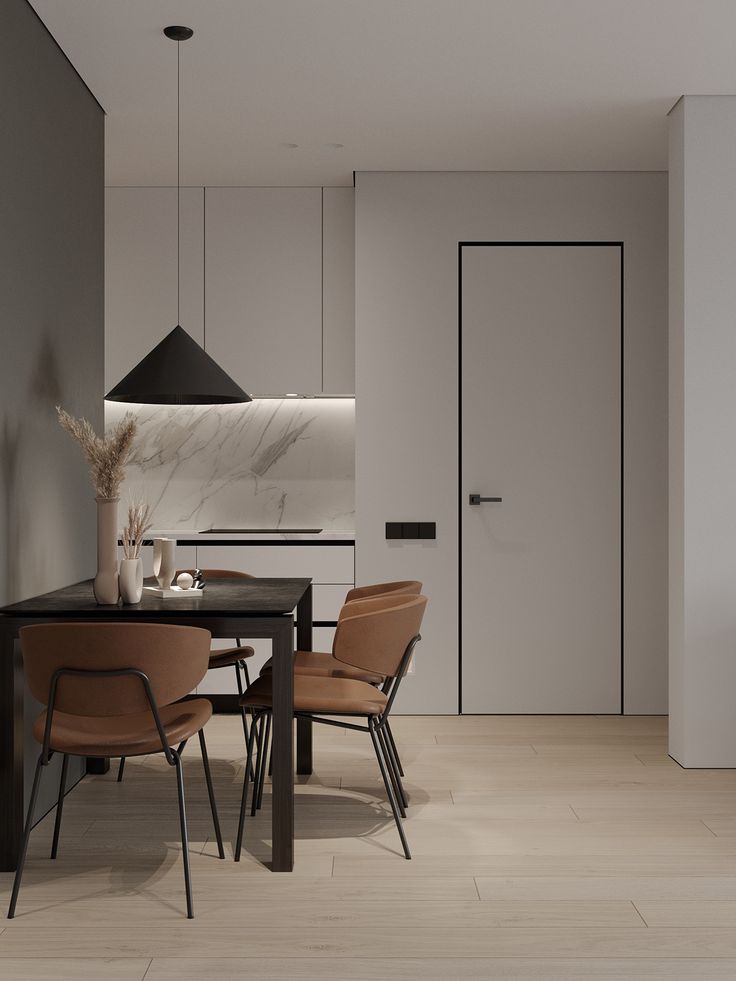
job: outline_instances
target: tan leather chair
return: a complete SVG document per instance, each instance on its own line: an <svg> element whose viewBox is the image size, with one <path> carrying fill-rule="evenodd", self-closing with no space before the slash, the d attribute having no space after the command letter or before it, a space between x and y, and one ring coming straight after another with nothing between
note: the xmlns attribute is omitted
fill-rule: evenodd
<svg viewBox="0 0 736 981"><path fill-rule="evenodd" d="M198 734L220 859L225 858L203 730L213 711L209 701L202 698L178 702L200 682L208 669L211 635L206 629L150 623L57 623L22 627L20 637L27 686L35 698L47 706L34 722L33 735L43 745L37 763L8 916L14 917L41 776L54 753L63 753L62 767L51 856L55 860L57 853L69 756L118 757L162 753L176 771L188 918L193 917L193 910L181 755L188 740Z"/></svg>
<svg viewBox="0 0 736 981"><path fill-rule="evenodd" d="M378 686L383 684L386 679L372 672L342 663L335 658L332 653L312 651L295 651L294 673L312 676L345 678L362 681ZM391 603L394 597L398 597L400 602L404 596L421 594L422 585L421 581L396 581L374 584L355 588L347 592L338 620L342 617L350 604L370 600L378 605L385 599ZM405 775L390 725L387 720L386 727L386 734L390 742L400 777ZM270 657L262 667L260 675L269 674L272 670L272 661ZM406 807L407 801L403 794L402 804ZM268 741L269 734L267 730L263 737ZM256 806L260 806L260 796ZM259 737L259 755L261 744Z"/></svg>
<svg viewBox="0 0 736 981"><path fill-rule="evenodd" d="M349 610L343 609L335 634L333 655L337 661L387 678L382 691L365 681L325 676L296 675L294 679L294 716L307 718L320 723L369 732L406 858L411 856L401 822L405 812L402 804L403 790L386 728L396 694L407 669L415 646L420 638L419 631L427 601L425 596L406 595L394 598L390 606L385 597L383 607L371 599L351 603ZM270 716L273 699L271 674L261 676L245 693L241 703L256 712L256 719L261 715ZM235 854L235 861L240 859L250 770L246 764ZM267 746L261 753L253 789L251 814L255 813L264 778ZM366 716L367 725L334 720L323 716ZM255 729L252 725L248 747L247 765L252 760Z"/></svg>
<svg viewBox="0 0 736 981"><path fill-rule="evenodd" d="M382 685L385 679L377 674L351 665L343 664L334 657L333 653L313 651L295 651L294 673L315 676L337 677L363 681L376 685ZM355 588L347 593L337 621L344 616L349 604L360 601L369 600L379 604L385 599L391 602L395 596L400 603L405 596L421 594L422 583L418 581L402 581L377 584ZM270 657L262 667L260 675L269 674L272 669L272 661Z"/></svg>
<svg viewBox="0 0 736 981"><path fill-rule="evenodd" d="M235 638L237 646L225 649L211 649L208 669L235 667L238 695L242 696L250 681L246 659L253 657L255 652L252 646L242 644L240 638ZM205 582L209 580L227 580L250 579L255 578L247 573L232 570L210 569L203 570L187 569L177 571L177 576L182 572L187 572L193 576L199 570ZM241 708L241 717L244 734L244 739L247 746L249 728L245 709ZM125 764L124 755L120 760L117 778L118 782L122 782ZM243 673L244 683L241 677L241 669Z"/></svg>

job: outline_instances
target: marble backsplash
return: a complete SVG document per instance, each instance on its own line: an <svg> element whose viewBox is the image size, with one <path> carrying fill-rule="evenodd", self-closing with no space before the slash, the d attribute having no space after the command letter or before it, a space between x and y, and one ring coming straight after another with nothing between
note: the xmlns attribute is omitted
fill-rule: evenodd
<svg viewBox="0 0 736 981"><path fill-rule="evenodd" d="M160 406L105 403L106 425L111 425L131 410L139 427L133 456L121 494L121 513L129 492L144 495L153 508L154 528L200 530L212 527L286 528L313 527L335 530L354 529L354 437L355 405L354 399L257 399L245 405L198 406Z"/></svg>

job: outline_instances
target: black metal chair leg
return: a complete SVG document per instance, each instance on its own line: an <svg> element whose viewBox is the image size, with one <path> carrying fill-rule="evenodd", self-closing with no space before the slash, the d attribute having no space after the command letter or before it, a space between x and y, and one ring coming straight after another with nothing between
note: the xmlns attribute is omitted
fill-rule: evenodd
<svg viewBox="0 0 736 981"><path fill-rule="evenodd" d="M398 771L401 777L405 776L404 770L398 752L391 728L388 719L385 722L385 729Z"/></svg>
<svg viewBox="0 0 736 981"><path fill-rule="evenodd" d="M251 765L255 735L257 730L257 716L254 715L252 721L247 748L246 762L244 770L244 778L239 817L238 829L235 850L234 860L238 862L240 858L243 836L245 814L247 803L247 795L249 775L252 769ZM254 794L256 784L254 782Z"/></svg>
<svg viewBox="0 0 736 981"><path fill-rule="evenodd" d="M63 759L60 780L52 845L51 854L51 860L57 859L58 845L64 801L65 792L69 758L69 754L64 754Z"/></svg>
<svg viewBox="0 0 736 981"><path fill-rule="evenodd" d="M266 732L266 723L264 718L261 718L261 722L258 728L258 733L257 758L255 766L255 775L251 806L251 817L255 816L258 804L258 795L261 777L261 772L265 764L264 753L264 739Z"/></svg>
<svg viewBox="0 0 736 981"><path fill-rule="evenodd" d="M377 727L376 731L381 747L383 756L391 782L398 808L402 818L406 818L406 813L401 792L399 788L399 778L390 755L389 749L385 734L381 728Z"/></svg>
<svg viewBox="0 0 736 981"><path fill-rule="evenodd" d="M123 775L125 764L126 758L121 756L120 760L117 778L117 782L122 782Z"/></svg>
<svg viewBox="0 0 736 981"><path fill-rule="evenodd" d="M185 886L188 918L194 918L193 907L188 835L186 817L182 766L179 752L173 752L177 781L178 800L184 869Z"/></svg>
<svg viewBox="0 0 736 981"><path fill-rule="evenodd" d="M264 752L264 764L267 757L271 757L270 748L271 722L272 716L270 711L266 717L265 725ZM260 769L260 774L258 788L258 794L257 807L259 810L262 806L263 793L266 770L265 764Z"/></svg>
<svg viewBox="0 0 736 981"><path fill-rule="evenodd" d="M41 754L37 762L21 847L7 916L9 919L14 918L16 906L24 868L33 815L38 794L42 766L43 766Z"/></svg>
<svg viewBox="0 0 736 981"><path fill-rule="evenodd" d="M395 785L397 793L397 798L403 807L402 816L406 817L405 810L409 805L408 798L401 777L403 773L401 766L395 751L395 744L392 744L390 734L387 730L388 723L386 722L381 728L385 750L387 760L391 765L395 779Z"/></svg>
<svg viewBox="0 0 736 981"><path fill-rule="evenodd" d="M224 859L225 855L214 793L208 756L205 739L204 731L200 730L198 734L209 799L218 848L219 859Z"/></svg>
<svg viewBox="0 0 736 981"><path fill-rule="evenodd" d="M382 757L380 741L376 732L375 723L373 717L368 717L368 726L379 766L388 798L402 845L406 859L411 859L411 855L406 837L403 828L401 819L393 791L390 778L386 769L386 765Z"/></svg>
<svg viewBox="0 0 736 981"><path fill-rule="evenodd" d="M247 668L244 662L239 662L234 665L235 669L239 700L244 692L240 673L241 665L244 670L246 679L246 688L249 684ZM249 729L247 721L247 712L245 706L240 706L241 717L244 735L244 743L247 747L249 736ZM255 775L252 769L251 763L251 779L255 779Z"/></svg>

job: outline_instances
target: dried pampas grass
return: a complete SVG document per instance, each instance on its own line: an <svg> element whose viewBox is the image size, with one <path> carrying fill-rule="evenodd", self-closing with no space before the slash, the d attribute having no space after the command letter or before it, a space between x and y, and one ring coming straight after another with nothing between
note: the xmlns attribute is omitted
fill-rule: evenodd
<svg viewBox="0 0 736 981"><path fill-rule="evenodd" d="M128 522L121 532L121 540L125 559L135 559L140 557L140 550L145 533L152 527L150 505L139 499L135 499L131 497L128 508Z"/></svg>
<svg viewBox="0 0 736 981"><path fill-rule="evenodd" d="M80 445L87 459L93 484L98 499L118 499L120 486L125 477L125 468L129 460L137 427L134 417L129 413L107 433L102 437L98 436L89 422L85 418L77 419L58 406L57 411L60 424Z"/></svg>

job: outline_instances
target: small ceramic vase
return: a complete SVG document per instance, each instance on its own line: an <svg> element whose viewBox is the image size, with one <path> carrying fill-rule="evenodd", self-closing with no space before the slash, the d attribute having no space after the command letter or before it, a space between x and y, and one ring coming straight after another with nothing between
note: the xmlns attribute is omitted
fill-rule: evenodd
<svg viewBox="0 0 736 981"><path fill-rule="evenodd" d="M122 559L120 564L119 583L120 594L124 604L135 604L141 601L143 586L143 570L141 557L131 559Z"/></svg>
<svg viewBox="0 0 736 981"><path fill-rule="evenodd" d="M154 574L160 588L165 589L170 587L176 571L176 541L172 539L162 539L154 539Z"/></svg>

